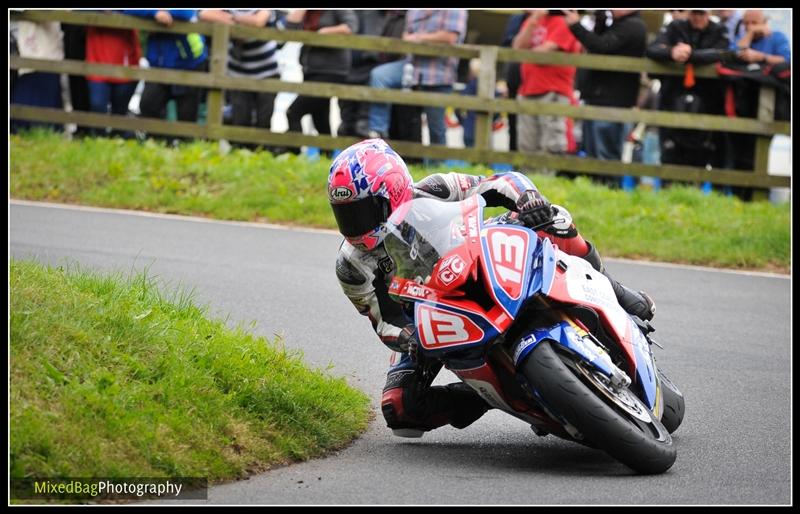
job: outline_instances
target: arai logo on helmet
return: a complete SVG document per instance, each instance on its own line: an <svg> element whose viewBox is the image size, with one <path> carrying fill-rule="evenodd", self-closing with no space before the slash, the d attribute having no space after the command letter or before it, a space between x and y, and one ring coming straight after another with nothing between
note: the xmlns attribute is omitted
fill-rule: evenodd
<svg viewBox="0 0 800 514"><path fill-rule="evenodd" d="M352 197L353 195L352 191L348 188L344 186L339 186L330 192L330 199L337 201L341 201L346 200Z"/></svg>

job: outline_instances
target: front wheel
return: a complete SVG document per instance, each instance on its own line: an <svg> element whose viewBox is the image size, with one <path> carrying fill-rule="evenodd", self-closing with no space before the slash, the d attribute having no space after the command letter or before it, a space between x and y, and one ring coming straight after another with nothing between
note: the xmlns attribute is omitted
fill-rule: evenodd
<svg viewBox="0 0 800 514"><path fill-rule="evenodd" d="M531 353L524 363L522 370L525 377L550 411L559 416L593 444L629 467L642 474L652 474L663 473L673 465L676 458L676 450L667 430L641 401L627 389L615 390L602 375L583 367L570 356L557 353L548 341L542 341Z"/></svg>

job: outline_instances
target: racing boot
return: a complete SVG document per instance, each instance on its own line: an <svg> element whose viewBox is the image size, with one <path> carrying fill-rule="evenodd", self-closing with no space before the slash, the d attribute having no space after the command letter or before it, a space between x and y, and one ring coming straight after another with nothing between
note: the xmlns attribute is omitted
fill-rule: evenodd
<svg viewBox="0 0 800 514"><path fill-rule="evenodd" d="M446 387L450 393L453 405L449 423L455 428L462 429L470 425L481 417L491 408L489 404L468 385L461 382L449 384Z"/></svg>
<svg viewBox="0 0 800 514"><path fill-rule="evenodd" d="M650 296L642 291L636 292L629 288L623 285L608 274L604 267L598 252L592 243L585 241L590 250L582 258L590 263L592 267L608 278L610 282L619 303L629 314L634 315L645 321L649 321L653 318L656 308L654 302Z"/></svg>
<svg viewBox="0 0 800 514"><path fill-rule="evenodd" d="M462 383L453 383L445 386L419 387L415 384L409 384L405 387L397 387L384 391L382 402L382 411L388 427L392 429L394 435L401 437L417 438L422 436L424 432L449 424L460 429L467 427L482 416L490 407L478 394L467 385Z"/></svg>

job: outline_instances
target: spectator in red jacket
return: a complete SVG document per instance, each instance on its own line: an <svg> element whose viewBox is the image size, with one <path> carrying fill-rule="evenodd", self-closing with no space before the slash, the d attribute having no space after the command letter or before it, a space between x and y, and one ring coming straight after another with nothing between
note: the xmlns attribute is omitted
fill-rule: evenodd
<svg viewBox="0 0 800 514"><path fill-rule="evenodd" d="M90 63L96 63L132 66L138 66L141 53L137 29L123 29L89 26L87 30L86 39L86 61ZM92 112L108 113L110 108L111 113L117 115L126 115L128 111L128 105L137 85L135 80L94 75L87 75L90 106ZM97 135L105 133L105 129L93 129L92 134ZM112 131L112 134L118 134L128 138L131 133Z"/></svg>
<svg viewBox="0 0 800 514"><path fill-rule="evenodd" d="M534 52L557 52L580 53L581 45L569 29L561 11L533 10L523 24L522 28L513 41L513 49L529 49ZM521 84L517 95L525 100L568 105L572 103L573 99L576 68L572 66L558 66L521 63ZM567 152L569 143L567 118L562 116L550 116L518 114L518 149L523 152L546 152L559 154Z"/></svg>

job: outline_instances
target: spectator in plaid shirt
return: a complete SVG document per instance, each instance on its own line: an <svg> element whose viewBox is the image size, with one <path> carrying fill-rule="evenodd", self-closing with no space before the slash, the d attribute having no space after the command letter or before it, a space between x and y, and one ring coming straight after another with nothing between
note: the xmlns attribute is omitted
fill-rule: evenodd
<svg viewBox="0 0 800 514"><path fill-rule="evenodd" d="M459 44L464 42L467 24L467 10L408 10L406 18L406 29L403 35L404 41L452 44ZM414 88L423 91L445 93L450 93L457 76L458 57L434 57L413 55L411 59L414 69ZM384 64L373 69L370 75L370 86L380 88L401 88L403 67L408 60L401 60ZM444 107L424 107L427 118L431 144L442 145L446 143L446 129L444 119ZM390 123L390 104L372 104L370 111L370 125L371 135L378 137L386 137Z"/></svg>

